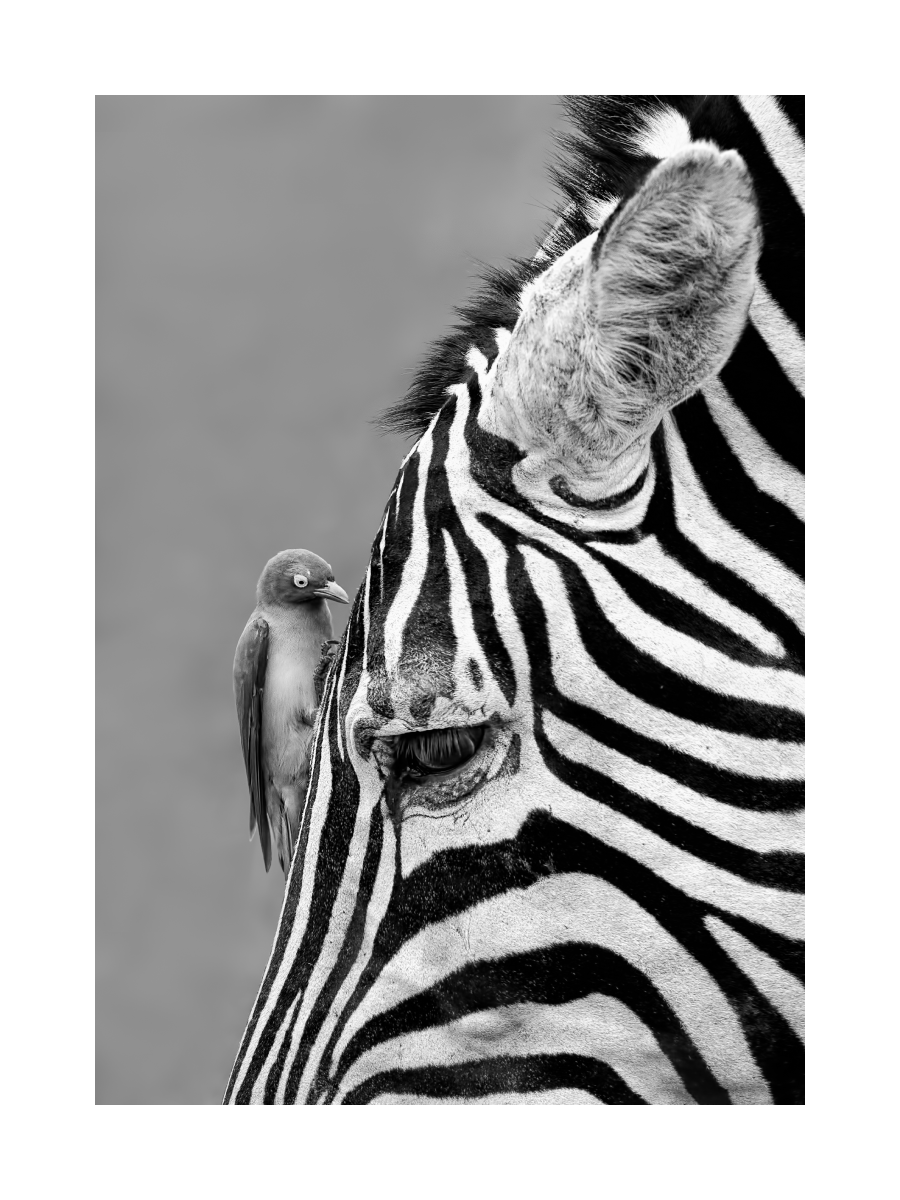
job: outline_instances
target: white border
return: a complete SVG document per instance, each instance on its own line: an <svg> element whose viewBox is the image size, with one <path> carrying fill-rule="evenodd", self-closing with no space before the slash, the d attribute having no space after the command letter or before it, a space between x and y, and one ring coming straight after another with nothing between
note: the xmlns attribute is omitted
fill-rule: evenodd
<svg viewBox="0 0 900 1200"><path fill-rule="evenodd" d="M496 1196L570 1194L709 1196L881 1195L891 1138L881 1095L893 1083L893 1031L894 887L896 689L890 653L896 645L895 412L893 369L893 141L879 141L875 117L896 108L866 90L888 67L879 64L879 25L856 70L866 69L866 89L853 90L853 26L827 47L811 10L781 4L605 12L597 6L341 5L328 18L301 5L167 2L21 6L5 19L4 183L4 576L6 772L4 1099L14 1109L6 1125L11 1195L86 1188L92 1195L245 1194L256 1187L347 1195L368 1191ZM325 1126L299 1113L241 1118L214 1108L92 1108L92 841L89 817L93 502L91 492L93 97L94 93L473 92L636 90L648 80L708 84L819 89L811 109L810 213L811 565L812 971L810 1101L808 1108L678 1117L677 1110L401 1109Z"/></svg>

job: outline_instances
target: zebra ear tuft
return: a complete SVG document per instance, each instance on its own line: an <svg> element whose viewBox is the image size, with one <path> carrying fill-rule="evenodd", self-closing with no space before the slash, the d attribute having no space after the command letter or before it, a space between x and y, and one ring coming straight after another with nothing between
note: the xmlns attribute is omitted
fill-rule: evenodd
<svg viewBox="0 0 900 1200"><path fill-rule="evenodd" d="M751 178L739 154L696 142L658 164L600 232L589 236L557 261L523 293L521 315L504 356L498 361L496 410L511 409L511 427L545 449L574 458L584 467L614 458L638 438L649 435L667 410L688 397L723 367L741 335L753 291L760 244L759 218Z"/></svg>

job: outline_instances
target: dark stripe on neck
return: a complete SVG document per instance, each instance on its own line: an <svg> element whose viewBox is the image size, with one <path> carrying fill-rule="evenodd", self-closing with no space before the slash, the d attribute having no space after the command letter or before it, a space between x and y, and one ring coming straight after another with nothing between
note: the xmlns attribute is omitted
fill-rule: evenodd
<svg viewBox="0 0 900 1200"><path fill-rule="evenodd" d="M649 467L645 467L641 474L631 486L621 492L595 500L590 500L578 495L571 490L563 476L557 475L550 479L549 485L554 494L571 506L593 511L609 511L622 508L638 494L646 481Z"/></svg>

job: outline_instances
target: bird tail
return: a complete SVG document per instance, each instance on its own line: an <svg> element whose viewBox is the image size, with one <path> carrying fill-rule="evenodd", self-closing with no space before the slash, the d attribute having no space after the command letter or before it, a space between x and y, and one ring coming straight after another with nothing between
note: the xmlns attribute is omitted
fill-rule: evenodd
<svg viewBox="0 0 900 1200"><path fill-rule="evenodd" d="M279 857L286 881L288 876L293 857L296 833L292 826L291 820L287 805L283 803L281 814L281 834L279 848Z"/></svg>

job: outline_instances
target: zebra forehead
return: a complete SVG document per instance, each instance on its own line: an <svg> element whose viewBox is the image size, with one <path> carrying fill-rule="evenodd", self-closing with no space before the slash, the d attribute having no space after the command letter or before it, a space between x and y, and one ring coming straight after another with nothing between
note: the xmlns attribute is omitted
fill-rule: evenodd
<svg viewBox="0 0 900 1200"><path fill-rule="evenodd" d="M382 733L400 732L405 728L419 727L434 724L442 725L455 724L457 715L453 701L456 689L453 671L453 659L443 646L431 646L425 651L420 652L418 669L405 665L404 669L390 674L380 665L370 673L366 682L366 703L368 711ZM369 724L363 716L360 732L364 733ZM397 729L386 727L391 722L397 723Z"/></svg>

